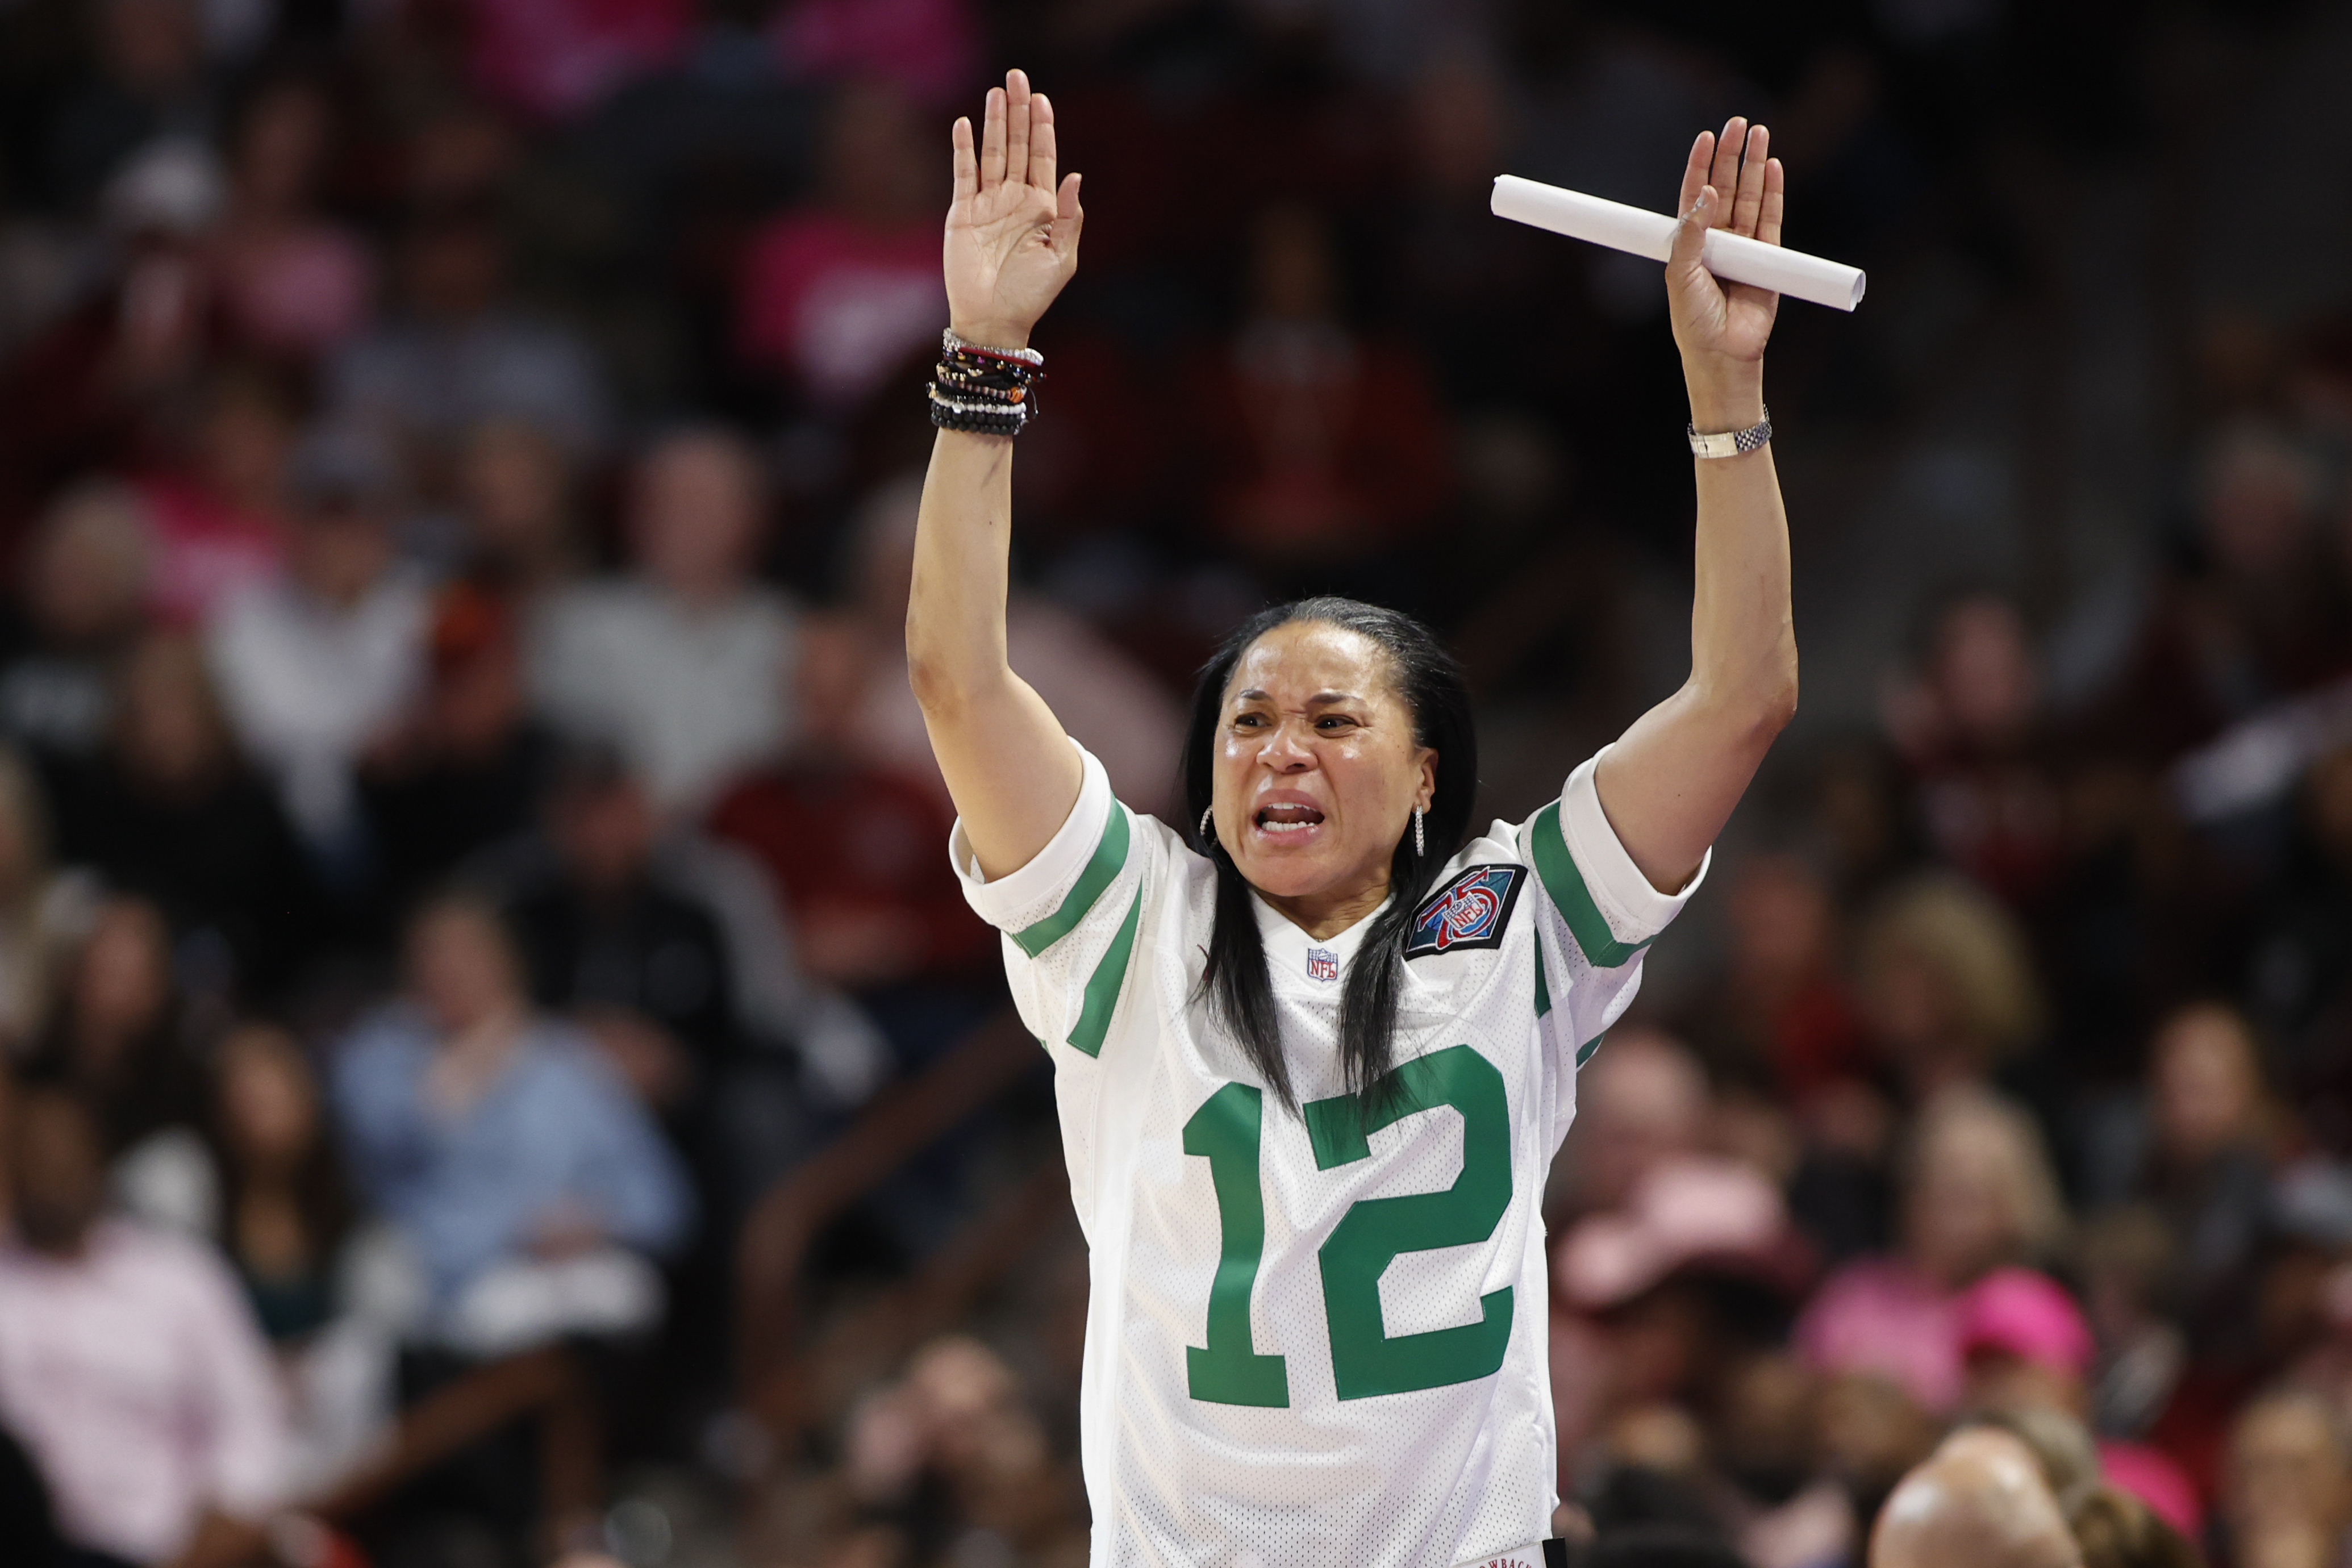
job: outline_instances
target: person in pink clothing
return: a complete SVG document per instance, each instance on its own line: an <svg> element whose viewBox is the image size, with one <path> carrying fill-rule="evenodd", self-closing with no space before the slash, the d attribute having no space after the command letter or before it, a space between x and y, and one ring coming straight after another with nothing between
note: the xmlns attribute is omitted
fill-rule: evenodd
<svg viewBox="0 0 2352 1568"><path fill-rule="evenodd" d="M866 81L844 87L836 97L825 134L819 203L772 218L752 239L740 281L737 317L737 350L751 364L786 373L811 402L832 412L846 412L862 404L909 357L932 353L947 318L933 168L905 99L888 85Z"/></svg>
<svg viewBox="0 0 2352 1568"><path fill-rule="evenodd" d="M2037 1259L2056 1244L2065 1218L2040 1132L2022 1110L1981 1089L1963 1086L1946 1090L1928 1103L1916 1126L1904 1197L1901 1251L1849 1264L1824 1284L1796 1325L1795 1342L1802 1357L1820 1371L1876 1373L1899 1385L1921 1409L1938 1415L1952 1410L1964 1393L1958 1312L1960 1291L1998 1267Z"/></svg>
<svg viewBox="0 0 2352 1568"><path fill-rule="evenodd" d="M2004 1268L1978 1281L1960 1298L1956 1314L1958 1341L1965 1372L1965 1401L1971 1408L1990 1410L2049 1407L2079 1421L2088 1406L2086 1383L2097 1349L2084 1313L2064 1289L2048 1276L2020 1268ZM2105 1438L2096 1444L2100 1468L2107 1482L2137 1497L2164 1522L2192 1541L2202 1531L2203 1506L2195 1485L2179 1463L2161 1450L2138 1443Z"/></svg>
<svg viewBox="0 0 2352 1568"><path fill-rule="evenodd" d="M261 1543L261 1526L279 1502L288 1461L286 1417L268 1353L234 1276L212 1251L177 1237L101 1216L106 1182L97 1124L89 1110L65 1089L38 1086L16 1097L7 1151L16 1235L0 1247L0 1421L20 1440L47 1483L61 1532L74 1546L133 1563L215 1568L247 1561Z"/></svg>

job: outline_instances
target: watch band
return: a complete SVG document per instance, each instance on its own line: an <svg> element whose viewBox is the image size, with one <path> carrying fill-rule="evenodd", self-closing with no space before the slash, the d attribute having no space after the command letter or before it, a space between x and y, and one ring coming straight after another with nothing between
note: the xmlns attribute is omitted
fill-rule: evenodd
<svg viewBox="0 0 2352 1568"><path fill-rule="evenodd" d="M1772 437L1772 426L1768 409L1763 419L1755 426L1738 431L1701 433L1693 425L1686 427L1691 452L1699 458L1726 458L1751 452L1766 445Z"/></svg>

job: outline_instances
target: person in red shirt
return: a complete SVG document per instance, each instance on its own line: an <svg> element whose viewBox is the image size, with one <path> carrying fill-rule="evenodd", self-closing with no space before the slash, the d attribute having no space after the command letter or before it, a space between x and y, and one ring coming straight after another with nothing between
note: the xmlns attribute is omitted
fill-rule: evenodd
<svg viewBox="0 0 2352 1568"><path fill-rule="evenodd" d="M941 848L953 817L935 784L866 758L848 738L856 699L865 687L866 640L860 628L844 623L814 623L803 632L799 673L805 739L790 758L743 778L723 796L709 819L712 833L743 847L765 866L793 918L800 955L812 976L858 993L925 980L968 981L992 950L989 930L970 911Z"/></svg>

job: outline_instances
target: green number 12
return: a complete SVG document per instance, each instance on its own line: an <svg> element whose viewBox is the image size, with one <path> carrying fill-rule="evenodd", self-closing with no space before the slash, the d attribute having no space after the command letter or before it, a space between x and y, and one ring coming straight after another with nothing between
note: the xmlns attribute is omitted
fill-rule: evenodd
<svg viewBox="0 0 2352 1568"><path fill-rule="evenodd" d="M1369 1134L1440 1105L1451 1105L1464 1117L1463 1169L1446 1191L1361 1200L1351 1205L1318 1252L1337 1395L1345 1400L1443 1386L1491 1375L1505 1359L1513 1315L1514 1291L1509 1286L1480 1297L1481 1321L1420 1333L1387 1336L1378 1292L1381 1275L1400 1254L1489 1240L1507 1208L1512 1189L1506 1085L1496 1068L1465 1044L1417 1058L1383 1076L1372 1101L1382 1108L1366 1118L1349 1095L1314 1101L1302 1108L1318 1169L1328 1170L1370 1158ZM1287 1406L1286 1359L1255 1352L1249 1303L1265 1247L1265 1205L1259 1176L1263 1094L1255 1087L1229 1082L1210 1097L1183 1128L1184 1151L1208 1159L1221 1219L1221 1258L1210 1291L1206 1348L1187 1347L1189 1388L1195 1400L1244 1405Z"/></svg>

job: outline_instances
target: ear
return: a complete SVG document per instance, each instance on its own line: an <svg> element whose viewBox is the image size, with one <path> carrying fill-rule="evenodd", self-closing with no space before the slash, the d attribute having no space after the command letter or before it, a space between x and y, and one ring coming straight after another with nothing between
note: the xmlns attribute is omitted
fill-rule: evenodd
<svg viewBox="0 0 2352 1568"><path fill-rule="evenodd" d="M1415 808L1426 812L1433 805L1436 783L1436 770L1439 755L1435 750L1424 747L1420 750L1418 757L1420 778L1415 794Z"/></svg>

